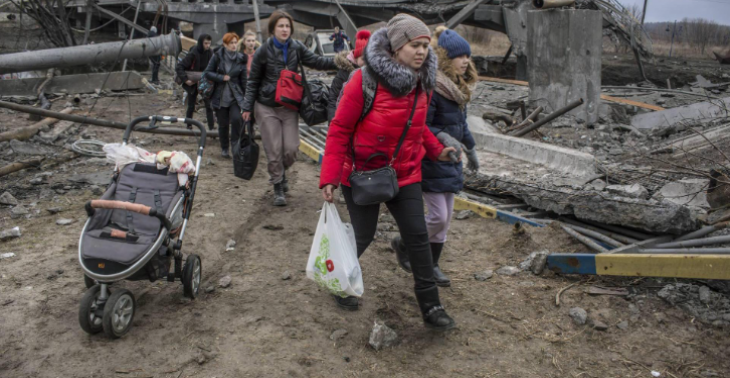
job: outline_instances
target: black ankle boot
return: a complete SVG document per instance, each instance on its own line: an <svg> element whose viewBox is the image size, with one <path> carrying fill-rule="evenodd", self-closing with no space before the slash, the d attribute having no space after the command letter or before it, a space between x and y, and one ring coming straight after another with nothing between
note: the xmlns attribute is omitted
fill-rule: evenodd
<svg viewBox="0 0 730 378"><path fill-rule="evenodd" d="M286 206L287 204L286 200L281 183L277 184L274 184L274 198L273 205L276 206Z"/></svg>
<svg viewBox="0 0 730 378"><path fill-rule="evenodd" d="M391 246L395 252L399 266L405 271L409 273L412 273L411 265L409 260L407 251L405 245L402 240L401 236L396 236L391 242Z"/></svg>
<svg viewBox="0 0 730 378"><path fill-rule="evenodd" d="M424 322L426 327L438 330L444 331L452 329L456 327L456 322L448 315L443 307L439 305L432 308L424 314Z"/></svg>
<svg viewBox="0 0 730 378"><path fill-rule="evenodd" d="M442 272L439 266L439 261L444 245L443 243L430 243L434 267L434 277L437 286L444 287L449 287L451 283L450 279Z"/></svg>
<svg viewBox="0 0 730 378"><path fill-rule="evenodd" d="M221 156L224 158L230 158L230 155L228 149L222 149Z"/></svg>
<svg viewBox="0 0 730 378"><path fill-rule="evenodd" d="M282 185L283 192L285 193L289 192L289 188L288 181L286 177L286 173L284 172L283 176Z"/></svg>
<svg viewBox="0 0 730 378"><path fill-rule="evenodd" d="M358 310L359 302L359 298L352 296L342 297L332 294L333 297L340 308L350 311L354 311Z"/></svg>
<svg viewBox="0 0 730 378"><path fill-rule="evenodd" d="M434 286L428 289L416 290L416 296L423 318L426 327L438 330L448 330L456 327L455 321L450 317L448 315L440 302L438 292L438 288Z"/></svg>

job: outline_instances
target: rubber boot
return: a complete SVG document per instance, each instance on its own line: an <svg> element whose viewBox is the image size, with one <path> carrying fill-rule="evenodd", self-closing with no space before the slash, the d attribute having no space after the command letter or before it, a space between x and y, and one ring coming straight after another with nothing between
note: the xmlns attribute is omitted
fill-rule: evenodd
<svg viewBox="0 0 730 378"><path fill-rule="evenodd" d="M432 288L420 290L416 290L416 296L423 318L425 326L436 330L444 331L452 329L456 327L456 323L446 312L443 306L441 305L438 294L438 288L434 286Z"/></svg>
<svg viewBox="0 0 730 378"><path fill-rule="evenodd" d="M391 248L395 251L398 263L401 268L408 273L412 273L412 271L408 255L405 244L402 240L401 236L397 236L391 240Z"/></svg>
<svg viewBox="0 0 730 378"><path fill-rule="evenodd" d="M286 173L285 171L283 175L282 186L283 192L285 193L289 192L289 188L288 181L286 177Z"/></svg>
<svg viewBox="0 0 730 378"><path fill-rule="evenodd" d="M276 206L286 206L287 204L286 200L281 183L277 184L274 184L274 198L273 205Z"/></svg>
<svg viewBox="0 0 730 378"><path fill-rule="evenodd" d="M444 247L444 243L430 243L434 267L434 277L437 286L442 287L449 287L451 283L450 279L442 272L438 264L440 256Z"/></svg>

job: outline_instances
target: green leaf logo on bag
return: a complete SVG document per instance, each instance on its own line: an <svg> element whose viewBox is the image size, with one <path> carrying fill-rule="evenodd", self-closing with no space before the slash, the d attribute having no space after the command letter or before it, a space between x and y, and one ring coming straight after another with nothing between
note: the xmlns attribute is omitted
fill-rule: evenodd
<svg viewBox="0 0 730 378"><path fill-rule="evenodd" d="M330 255L330 247L328 235L323 235L321 240L317 257L314 264L315 268L314 273L315 282L332 293L346 298L346 292L342 291L339 279L336 278L328 279L325 276L334 269L334 263L329 259Z"/></svg>

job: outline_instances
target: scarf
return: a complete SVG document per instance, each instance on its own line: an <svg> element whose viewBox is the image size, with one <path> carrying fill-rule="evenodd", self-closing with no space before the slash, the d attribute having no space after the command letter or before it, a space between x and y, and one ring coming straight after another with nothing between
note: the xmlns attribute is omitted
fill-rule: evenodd
<svg viewBox="0 0 730 378"><path fill-rule="evenodd" d="M285 43L280 43L276 37L272 37L273 41L275 47L281 50L282 50L284 63L286 64L288 55L289 41L288 39Z"/></svg>
<svg viewBox="0 0 730 378"><path fill-rule="evenodd" d="M436 86L435 91L442 96L448 99L457 103L462 110L470 99L470 93L465 93L461 90L457 84L448 77L441 71L439 70L436 77Z"/></svg>
<svg viewBox="0 0 730 378"><path fill-rule="evenodd" d="M232 68L237 56L237 52L224 49L224 61L225 69L227 73L231 71Z"/></svg>

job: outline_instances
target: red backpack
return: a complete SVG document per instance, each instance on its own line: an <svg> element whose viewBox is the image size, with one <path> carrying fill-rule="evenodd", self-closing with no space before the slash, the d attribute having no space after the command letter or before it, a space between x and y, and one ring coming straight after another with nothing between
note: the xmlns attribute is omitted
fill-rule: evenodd
<svg viewBox="0 0 730 378"><path fill-rule="evenodd" d="M293 71L283 69L277 82L275 101L279 104L289 109L298 111L302 101L303 93L302 76Z"/></svg>

